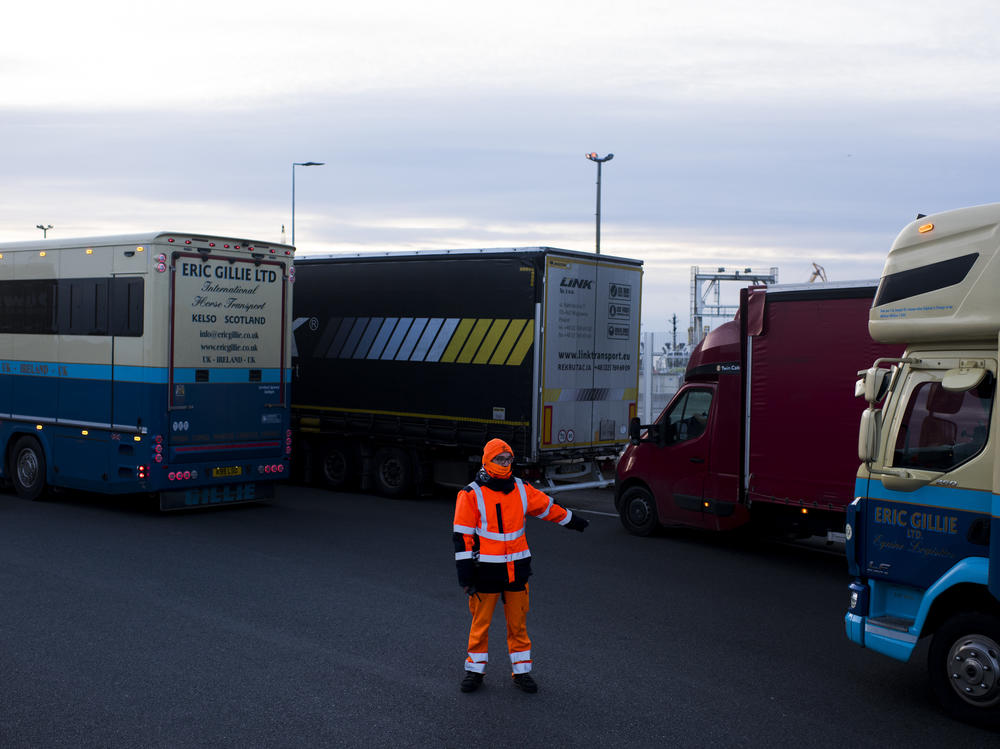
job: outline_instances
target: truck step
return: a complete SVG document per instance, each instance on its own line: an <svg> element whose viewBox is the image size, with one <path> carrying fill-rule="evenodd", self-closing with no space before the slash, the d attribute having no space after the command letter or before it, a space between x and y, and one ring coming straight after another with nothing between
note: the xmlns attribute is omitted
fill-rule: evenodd
<svg viewBox="0 0 1000 749"><path fill-rule="evenodd" d="M905 632L913 625L914 620L890 615L885 615L878 617L873 617L869 619L870 623L889 629Z"/></svg>

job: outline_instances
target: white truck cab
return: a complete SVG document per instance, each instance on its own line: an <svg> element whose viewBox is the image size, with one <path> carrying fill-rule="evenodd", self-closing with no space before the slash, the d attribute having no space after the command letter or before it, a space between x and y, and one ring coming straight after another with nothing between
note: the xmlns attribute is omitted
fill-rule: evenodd
<svg viewBox="0 0 1000 749"><path fill-rule="evenodd" d="M847 554L851 574L850 605L845 621L848 637L860 645L901 660L909 660L920 638L931 636L928 666L932 686L947 712L960 720L1000 725L1000 531L992 533L991 525L1000 519L1000 470L997 465L998 425L994 410L1000 328L1000 203L918 217L901 232L891 248L869 318L869 330L875 341L906 344L902 358L878 360L860 373L855 393L869 403L861 422L856 498L848 511Z"/></svg>

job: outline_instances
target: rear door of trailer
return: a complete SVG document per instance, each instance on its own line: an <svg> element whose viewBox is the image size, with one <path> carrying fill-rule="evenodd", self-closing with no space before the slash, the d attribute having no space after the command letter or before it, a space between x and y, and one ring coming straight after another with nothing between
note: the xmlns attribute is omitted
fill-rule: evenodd
<svg viewBox="0 0 1000 749"><path fill-rule="evenodd" d="M281 261L257 261L246 252L214 250L207 252L175 252L171 255L172 273L171 305L173 312L168 358L168 400L171 435L171 465L211 460L212 478L253 482L256 476L242 476L238 459L283 455L283 411L285 407L285 348L286 286Z"/></svg>
<svg viewBox="0 0 1000 749"><path fill-rule="evenodd" d="M546 260L540 430L538 442L541 452L594 452L624 443L627 439L628 420L636 413L641 265L596 257L550 254Z"/></svg>

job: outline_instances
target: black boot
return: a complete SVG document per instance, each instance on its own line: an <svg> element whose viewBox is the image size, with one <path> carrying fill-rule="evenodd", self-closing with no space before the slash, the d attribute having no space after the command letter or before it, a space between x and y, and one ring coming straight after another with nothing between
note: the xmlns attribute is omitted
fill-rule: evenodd
<svg viewBox="0 0 1000 749"><path fill-rule="evenodd" d="M538 685L534 680L530 673L512 674L514 685L527 693L536 693L538 690Z"/></svg>
<svg viewBox="0 0 1000 749"><path fill-rule="evenodd" d="M478 689L481 685L484 678L484 674L470 671L466 671L460 687L462 692L472 692Z"/></svg>

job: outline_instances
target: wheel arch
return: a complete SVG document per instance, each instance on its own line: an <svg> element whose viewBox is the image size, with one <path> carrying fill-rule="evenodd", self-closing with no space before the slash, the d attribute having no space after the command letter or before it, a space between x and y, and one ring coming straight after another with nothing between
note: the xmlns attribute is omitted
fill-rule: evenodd
<svg viewBox="0 0 1000 749"><path fill-rule="evenodd" d="M929 608L920 632L921 637L932 635L950 618L961 613L982 613L1000 618L1000 601L993 597L985 585L974 582L963 582L952 586L935 597Z"/></svg>
<svg viewBox="0 0 1000 749"><path fill-rule="evenodd" d="M621 482L616 482L615 487L614 503L616 511L621 512L621 499L628 490L638 487L647 490L653 498L654 504L659 508L656 495L652 490L648 483L642 479L637 477L631 477Z"/></svg>

